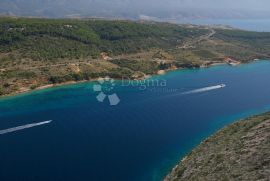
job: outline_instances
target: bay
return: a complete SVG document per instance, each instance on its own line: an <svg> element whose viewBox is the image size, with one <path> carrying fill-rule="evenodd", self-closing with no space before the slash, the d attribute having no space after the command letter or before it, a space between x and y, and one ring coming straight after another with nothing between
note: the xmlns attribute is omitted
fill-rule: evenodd
<svg viewBox="0 0 270 181"><path fill-rule="evenodd" d="M148 180L161 180L184 155L206 138L221 128L237 120L256 114L265 112L270 110L270 85L269 81L270 73L270 62L266 60L234 67L223 65L201 69L173 71L161 76L155 76L143 82L115 81L114 90L104 89L104 93L116 93L120 100L119 104L115 106L110 106L108 97L102 102L97 101L96 96L100 93L93 90L93 86L100 84L96 82L89 82L52 88L0 99L0 130L44 121L53 120L49 124L0 135L0 161L1 165L0 178L5 181L22 180L34 181L61 180L69 181L78 180L96 180L100 181L115 180L119 181ZM203 91L193 91L215 86L225 84L222 88ZM191 91L194 93L184 94Z"/></svg>

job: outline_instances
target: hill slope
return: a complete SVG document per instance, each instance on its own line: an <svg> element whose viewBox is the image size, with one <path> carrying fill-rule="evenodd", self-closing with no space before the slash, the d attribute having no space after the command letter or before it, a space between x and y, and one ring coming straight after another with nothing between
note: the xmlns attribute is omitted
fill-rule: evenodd
<svg viewBox="0 0 270 181"><path fill-rule="evenodd" d="M270 112L262 115L249 118L235 123L223 129L203 142L182 160L174 169L171 174L167 176L166 181L214 180L229 180L233 181L246 180L270 180L270 155L269 151L270 145Z"/></svg>
<svg viewBox="0 0 270 181"><path fill-rule="evenodd" d="M146 22L118 21L97 20L95 19L88 20L19 18L0 17L0 95L4 95L19 92L25 91L49 84L61 83L70 81L91 80L105 76L109 76L113 78L120 78L124 77L134 79L142 78L150 74L156 74L159 70L163 70L181 68L195 68L223 62L227 56L242 62L246 62L258 58L269 58L270 46L270 33L260 33L220 28L188 25L179 25L166 23Z"/></svg>

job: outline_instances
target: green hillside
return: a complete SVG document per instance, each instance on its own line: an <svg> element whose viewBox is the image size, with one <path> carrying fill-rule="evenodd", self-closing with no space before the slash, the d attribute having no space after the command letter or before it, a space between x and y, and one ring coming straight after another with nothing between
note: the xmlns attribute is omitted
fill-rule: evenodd
<svg viewBox="0 0 270 181"><path fill-rule="evenodd" d="M28 18L0 17L0 76L1 80L0 89L0 95L4 95L19 92L27 91L45 85L71 81L90 80L104 76L109 76L113 78L117 78L128 77L134 79L142 78L147 75L156 74L159 70L163 70L179 68L197 68L201 66L206 66L216 63L224 62L224 57L230 57L241 62L245 62L257 58L268 58L270 50L270 33L261 33L249 32L238 30L230 30L219 28L185 25L179 25L166 23L122 21L118 20L113 21L92 19L77 20L73 19L48 19Z"/></svg>
<svg viewBox="0 0 270 181"><path fill-rule="evenodd" d="M206 30L200 29L193 30L169 24L149 24L124 21L84 20L86 21L72 20L58 20L42 19L2 18L0 21L0 51L3 52L18 51L26 58L50 60L57 58L69 58L92 57L96 58L102 52L107 52L115 55L125 53L132 53L153 48L162 48L166 49L175 47L179 41L183 41L187 38L193 38L207 32Z"/></svg>

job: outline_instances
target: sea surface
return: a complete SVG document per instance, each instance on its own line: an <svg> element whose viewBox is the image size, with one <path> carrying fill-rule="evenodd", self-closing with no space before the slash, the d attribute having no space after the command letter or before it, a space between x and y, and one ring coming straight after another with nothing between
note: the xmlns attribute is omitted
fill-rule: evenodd
<svg viewBox="0 0 270 181"><path fill-rule="evenodd" d="M142 181L161 180L173 167L186 154L203 140L221 128L237 120L256 114L265 112L270 110L270 61L259 61L234 67L222 65L209 68L173 71L161 76L155 76L143 82L116 81L112 83L90 82L47 89L0 99L0 130L10 130L0 133L0 180L7 181L54 181L58 180L71 181L89 180L94 181ZM96 96L100 93L98 89L93 90L93 86L99 86L100 83L102 92L111 95L115 92L121 102L115 106L110 106L107 96L102 103L96 100ZM225 87L220 85L225 83Z"/></svg>
<svg viewBox="0 0 270 181"><path fill-rule="evenodd" d="M181 23L188 23L202 25L228 25L232 27L241 29L245 30L263 32L270 32L270 19L186 19L184 20L179 20L176 22Z"/></svg>

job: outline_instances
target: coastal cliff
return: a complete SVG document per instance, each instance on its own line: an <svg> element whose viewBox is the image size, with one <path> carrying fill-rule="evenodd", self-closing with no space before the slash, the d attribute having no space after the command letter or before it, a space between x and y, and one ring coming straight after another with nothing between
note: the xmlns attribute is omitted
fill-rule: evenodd
<svg viewBox="0 0 270 181"><path fill-rule="evenodd" d="M269 112L262 115L252 117L245 120L242 120L228 126L218 132L204 141L181 161L163 181L208 180L270 180L270 154L269 150L270 146L270 114Z"/></svg>

